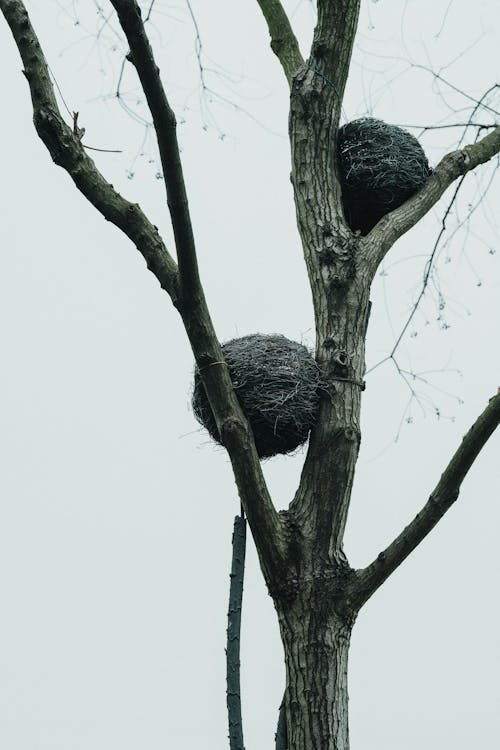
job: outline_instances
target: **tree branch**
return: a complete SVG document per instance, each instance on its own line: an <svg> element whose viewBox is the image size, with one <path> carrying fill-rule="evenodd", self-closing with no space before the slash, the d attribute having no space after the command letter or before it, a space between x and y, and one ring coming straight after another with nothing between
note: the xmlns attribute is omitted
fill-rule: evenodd
<svg viewBox="0 0 500 750"><path fill-rule="evenodd" d="M226 659L226 679L227 687L226 691L230 750L244 750L243 728L241 706L240 667L240 643L241 621L245 565L246 541L246 521L243 514L235 517L234 522L232 541L232 558L230 578L230 588L228 614Z"/></svg>
<svg viewBox="0 0 500 750"><path fill-rule="evenodd" d="M272 571L283 564L285 557L282 525L266 486L251 430L238 402L217 336L213 326L199 275L194 239L176 132L176 119L168 101L141 17L141 10L136 0L111 0L128 41L132 60L135 66L150 109L157 137L166 186L168 203L175 237L179 267L181 298L178 305L212 411L223 443L229 454L239 492L257 547L268 584L275 575Z"/></svg>
<svg viewBox="0 0 500 750"><path fill-rule="evenodd" d="M278 58L282 66L289 84L291 85L292 77L304 62L299 47L298 42L291 27L290 22L284 10L280 0L257 0L267 23L271 39L271 48Z"/></svg>
<svg viewBox="0 0 500 750"><path fill-rule="evenodd" d="M195 244L176 132L176 117L168 101L160 76L160 71L157 65L142 21L141 10L136 0L111 0L130 47L130 59L136 70L151 113L156 133L166 190L169 209L174 233L182 292L187 298L201 288L196 255Z"/></svg>
<svg viewBox="0 0 500 750"><path fill-rule="evenodd" d="M292 177L298 225L313 298L316 333L316 359L329 386L327 395L321 401L317 420L311 432L308 451L298 490L289 509L306 540L313 540L315 567L334 560L341 565L345 562L342 545L360 439L359 417L364 365L364 341L369 302L369 281L363 267L358 262L358 238L353 236L344 219L337 162L335 157L338 126L359 13L359 0L318 0L318 17L309 60L293 78L289 126L292 154Z"/></svg>
<svg viewBox="0 0 500 750"><path fill-rule="evenodd" d="M311 53L314 64L320 69L325 79L334 89L337 100L339 113L349 70L352 50L357 28L360 5L360 0L317 0L318 16Z"/></svg>
<svg viewBox="0 0 500 750"><path fill-rule="evenodd" d="M378 266L394 243L423 217L441 197L449 186L458 178L491 159L500 152L500 126L496 126L494 130L476 143L466 146L462 149L445 155L421 190L401 206L382 218L369 234L362 240L361 245L370 268L370 272L374 274Z"/></svg>
<svg viewBox="0 0 500 750"><path fill-rule="evenodd" d="M130 203L120 196L104 178L84 151L78 136L65 124L58 109L46 61L22 0L0 0L0 8L10 27L23 61L32 96L35 127L55 162L67 171L79 189L104 217L120 228L135 244L181 314L223 442L229 453L238 489L256 544L264 573L268 584L285 562L287 552L282 524L270 497L263 475L252 432L237 400L219 342L216 336L193 260L194 245L189 245L190 225L185 224L187 205L181 196L179 203L173 198L178 233L181 237L181 256L186 272L182 284L177 266L167 251L157 230L144 215L137 204ZM176 183L182 177L175 162L172 167L174 191ZM156 101L155 105L164 111L165 101ZM151 84L154 93L160 97L156 84ZM166 148L174 148L171 141Z"/></svg>
<svg viewBox="0 0 500 750"><path fill-rule="evenodd" d="M38 134L48 150L54 162L66 170L78 188L106 219L116 225L134 243L145 259L148 267L155 275L163 288L168 292L176 305L179 294L177 265L167 250L155 226L151 224L138 205L125 200L105 179L96 167L93 161L85 152L79 138L64 121L58 108L46 60L23 3L18 0L0 0L0 8L9 25L23 61L25 76L29 84L33 107L33 121Z"/></svg>
<svg viewBox="0 0 500 750"><path fill-rule="evenodd" d="M391 574L410 554L430 532L458 497L462 482L485 444L500 422L500 392L490 400L488 405L466 434L426 504L413 520L385 550L366 568L356 571L354 587L353 603L360 608Z"/></svg>

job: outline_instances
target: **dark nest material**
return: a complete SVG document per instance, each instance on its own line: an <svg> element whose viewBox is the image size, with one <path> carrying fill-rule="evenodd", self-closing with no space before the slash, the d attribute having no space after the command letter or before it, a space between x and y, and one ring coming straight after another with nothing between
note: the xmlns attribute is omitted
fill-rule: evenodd
<svg viewBox="0 0 500 750"><path fill-rule="evenodd" d="M373 118L362 118L346 124L339 129L337 148L345 216L352 230L366 235L383 216L401 205L422 187L431 172L425 153L416 138L401 128Z"/></svg>
<svg viewBox="0 0 500 750"><path fill-rule="evenodd" d="M261 458L289 453L305 442L315 419L319 403L320 375L318 365L305 346L279 335L252 334L232 340L221 346L239 402L253 430L257 451ZM217 442L222 443L198 371L195 374L192 405L195 416Z"/></svg>

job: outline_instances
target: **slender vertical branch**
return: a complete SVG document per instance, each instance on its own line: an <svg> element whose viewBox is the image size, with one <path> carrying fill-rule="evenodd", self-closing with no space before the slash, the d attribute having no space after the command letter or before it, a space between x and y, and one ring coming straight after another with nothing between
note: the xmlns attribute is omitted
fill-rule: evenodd
<svg viewBox="0 0 500 750"><path fill-rule="evenodd" d="M135 67L151 113L156 133L176 247L181 281L184 292L191 296L201 288L197 263L194 237L176 131L176 118L167 98L149 40L142 20L140 7L135 0L111 0L130 47L130 57Z"/></svg>
<svg viewBox="0 0 500 750"><path fill-rule="evenodd" d="M232 555L230 593L229 597L226 656L227 704L230 750L244 750L243 730L241 706L240 667L240 643L241 621L246 545L246 521L242 510L242 515L235 517L234 522L232 542Z"/></svg>

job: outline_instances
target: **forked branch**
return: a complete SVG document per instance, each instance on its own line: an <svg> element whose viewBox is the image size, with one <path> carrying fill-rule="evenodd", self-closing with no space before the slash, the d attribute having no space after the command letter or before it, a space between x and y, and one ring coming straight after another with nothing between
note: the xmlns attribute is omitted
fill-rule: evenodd
<svg viewBox="0 0 500 750"><path fill-rule="evenodd" d="M385 550L366 568L356 572L353 601L357 607L361 606L382 584L391 574L410 554L430 532L458 497L462 482L485 444L500 422L500 392L489 401L487 407L468 431L444 472L426 504L413 520Z"/></svg>
<svg viewBox="0 0 500 750"><path fill-rule="evenodd" d="M79 138L65 122L59 110L52 85L46 60L23 3L18 0L0 0L0 7L9 25L19 50L24 66L24 74L29 84L33 107L33 120L38 134L48 150L54 162L65 169L83 194L107 220L116 225L134 243L145 259L148 267L176 303L179 295L177 266L164 244L156 228L151 224L138 205L125 200L105 179L96 167L92 159L86 154Z"/></svg>
<svg viewBox="0 0 500 750"><path fill-rule="evenodd" d="M127 38L132 60L135 66L151 112L159 147L167 193L167 199L174 231L179 268L181 300L178 305L211 407L224 444L229 453L239 492L267 577L272 576L271 569L282 563L283 553L281 523L268 492L250 428L236 397L227 366L210 317L198 271L196 251L177 137L175 115L169 104L141 16L141 10L136 0L111 0Z"/></svg>
<svg viewBox="0 0 500 750"><path fill-rule="evenodd" d="M163 123L167 128L167 134L158 133L165 173L169 172L169 200L182 273L167 250L156 228L151 224L138 205L128 202L108 183L85 152L79 138L63 120L58 108L46 61L23 2L19 0L0 0L0 8L9 25L21 55L32 98L35 127L55 162L69 173L78 188L106 219L114 223L133 241L181 314L221 436L230 456L238 488L268 582L285 561L286 549L281 521L271 499L263 476L252 433L238 403L224 358L212 324L197 271L192 234L175 133L175 120L163 92L150 47L145 36L135 0L117 0L114 4L126 17L129 40L137 66L143 71L145 92L155 114L155 125L160 131Z"/></svg>
<svg viewBox="0 0 500 750"><path fill-rule="evenodd" d="M267 23L271 40L271 48L278 58L283 68L286 78L290 85L295 72L299 69L303 62L298 43L291 26L290 22L282 5L280 0L257 0Z"/></svg>
<svg viewBox="0 0 500 750"><path fill-rule="evenodd" d="M401 206L385 216L363 240L362 244L369 264L371 273L374 274L378 266L395 242L421 219L435 204L439 200L446 190L457 178L466 174L480 165L490 160L500 152L500 126L496 126L494 130L476 143L466 146L460 150L447 154L440 162L421 190Z"/></svg>

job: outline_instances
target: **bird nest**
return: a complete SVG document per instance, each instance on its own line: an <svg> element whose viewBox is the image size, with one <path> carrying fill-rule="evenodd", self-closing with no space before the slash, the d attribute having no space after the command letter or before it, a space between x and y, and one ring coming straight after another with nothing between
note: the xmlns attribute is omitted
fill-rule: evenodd
<svg viewBox="0 0 500 750"><path fill-rule="evenodd" d="M258 454L262 458L289 453L307 441L309 432L314 423L319 403L320 375L318 365L305 346L279 335L252 334L228 341L222 348L236 394L242 409L252 428ZM204 426L215 441L222 444L215 420L203 387L198 370L195 373L192 407L197 420Z"/></svg>
<svg viewBox="0 0 500 750"><path fill-rule="evenodd" d="M352 230L366 235L383 216L401 205L422 187L431 172L425 153L416 138L401 128L373 118L362 118L348 123L339 129L337 147L345 217Z"/></svg>

